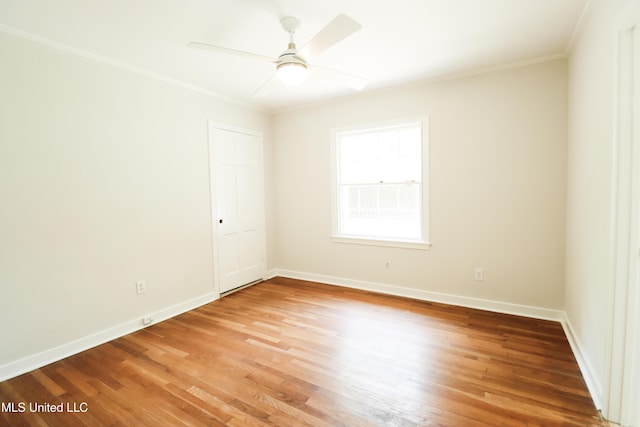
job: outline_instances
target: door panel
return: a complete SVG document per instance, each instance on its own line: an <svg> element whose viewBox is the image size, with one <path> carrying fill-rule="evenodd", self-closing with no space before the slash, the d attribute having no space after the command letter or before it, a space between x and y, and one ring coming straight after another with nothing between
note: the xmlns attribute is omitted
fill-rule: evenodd
<svg viewBox="0 0 640 427"><path fill-rule="evenodd" d="M212 194L212 209L214 233L214 263L219 292L223 293L263 278L265 273L264 191L262 148L262 136L248 132L227 129L210 124L210 143Z"/></svg>

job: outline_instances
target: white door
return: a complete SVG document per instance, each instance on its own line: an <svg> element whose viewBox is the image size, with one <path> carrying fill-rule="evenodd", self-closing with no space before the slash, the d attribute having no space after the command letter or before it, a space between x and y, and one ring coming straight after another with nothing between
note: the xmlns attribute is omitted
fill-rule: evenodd
<svg viewBox="0 0 640 427"><path fill-rule="evenodd" d="M263 279L265 272L266 245L265 241L264 198L264 187L262 141L261 135L247 131L223 127L213 123L209 123L209 144L211 179L215 275L219 292L224 293L247 284Z"/></svg>

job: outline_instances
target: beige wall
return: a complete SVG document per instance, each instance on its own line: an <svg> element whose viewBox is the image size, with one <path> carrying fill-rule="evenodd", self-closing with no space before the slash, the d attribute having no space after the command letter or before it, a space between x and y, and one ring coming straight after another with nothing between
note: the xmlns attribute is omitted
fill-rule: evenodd
<svg viewBox="0 0 640 427"><path fill-rule="evenodd" d="M563 309L566 144L567 130L566 61L557 60L440 82L375 91L275 115L273 121L276 200L276 265L287 271L370 282L481 299L555 309ZM426 251L333 243L330 239L331 227L329 135L331 128L422 115L430 115L431 234L432 248ZM485 268L485 281L474 282L474 267Z"/></svg>
<svg viewBox="0 0 640 427"><path fill-rule="evenodd" d="M0 366L73 342L130 322L140 322L143 316L195 299L212 295L213 279L207 129L207 119L264 132L269 159L269 118L262 113L163 81L0 32L0 290ZM134 283L145 278L148 293L136 297Z"/></svg>

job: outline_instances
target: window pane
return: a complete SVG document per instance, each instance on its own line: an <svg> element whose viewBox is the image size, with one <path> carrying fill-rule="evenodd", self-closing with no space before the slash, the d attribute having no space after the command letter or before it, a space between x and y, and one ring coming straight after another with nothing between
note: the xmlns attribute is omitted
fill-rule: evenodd
<svg viewBox="0 0 640 427"><path fill-rule="evenodd" d="M421 180L421 128L420 124L398 127L388 129L357 132L338 135L338 155L340 160L339 183L399 182Z"/></svg>
<svg viewBox="0 0 640 427"><path fill-rule="evenodd" d="M421 237L421 222L420 185L416 183L406 184L350 185L341 186L340 222L341 226L340 232L347 235L370 237L417 239Z"/></svg>

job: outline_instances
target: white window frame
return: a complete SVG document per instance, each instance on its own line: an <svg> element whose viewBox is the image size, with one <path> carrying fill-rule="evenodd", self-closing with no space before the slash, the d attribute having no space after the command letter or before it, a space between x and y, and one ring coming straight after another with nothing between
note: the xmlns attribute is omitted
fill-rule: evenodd
<svg viewBox="0 0 640 427"><path fill-rule="evenodd" d="M430 236L429 191L429 116L420 116L390 121L373 123L348 127L331 129L331 186L332 208L332 231L331 240L336 243L358 244L406 248L427 250L431 247ZM340 234L339 214L340 210L338 192L338 179L339 163L337 145L337 139L340 134L361 131L381 130L392 127L413 124L420 123L422 131L421 208L422 236L418 239L403 239L395 238L391 239L374 236L368 237L356 237Z"/></svg>

